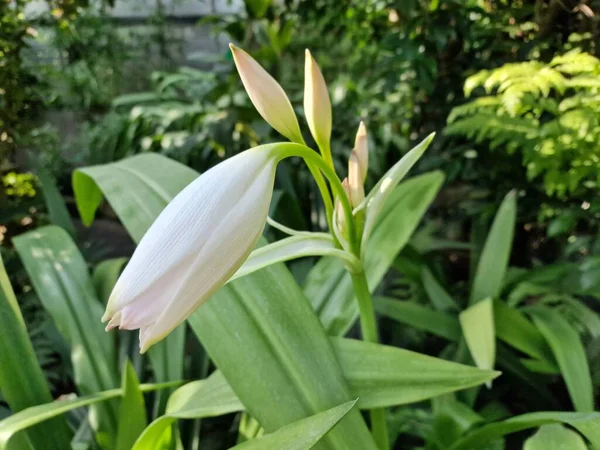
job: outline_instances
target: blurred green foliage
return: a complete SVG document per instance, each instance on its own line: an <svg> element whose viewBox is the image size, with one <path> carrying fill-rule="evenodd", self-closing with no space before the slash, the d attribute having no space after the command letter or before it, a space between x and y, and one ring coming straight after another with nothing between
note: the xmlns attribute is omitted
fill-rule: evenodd
<svg viewBox="0 0 600 450"><path fill-rule="evenodd" d="M510 153L520 153L530 181L542 176L545 193L563 198L576 191L595 190L600 186L598 172L600 153L597 143L600 138L600 61L592 55L575 50L562 55L556 56L547 64L536 61L507 64L497 69L482 71L468 78L465 83L465 95L469 97L476 88L483 88L486 94L473 101L455 108L448 118L447 134L465 136L474 143L489 142L491 149L502 149Z"/></svg>
<svg viewBox="0 0 600 450"><path fill-rule="evenodd" d="M416 170L443 169L448 181L429 214L427 229L435 239L479 242L505 193L514 188L520 196L513 263L525 267L561 260L575 260L597 254L600 211L597 190L599 116L597 44L600 40L599 1L547 0L450 0L294 1L246 0L240 13L202 18L198 26L211 26L214 34L235 42L253 55L286 89L301 121L305 47L311 49L328 83L333 109L332 151L338 172L343 175L360 119L368 124L370 151L369 187L418 140L432 131L442 131ZM32 19L23 14L29 1L0 1L0 176L27 179L36 195L15 198L3 183L0 195L2 247L15 289L22 299L34 297L18 263L10 260L13 236L50 221L39 184L30 173L32 168L25 155L30 151L56 181L69 211L75 216L70 179L75 167L112 162L137 153L159 152L202 172L224 159L254 145L281 139L258 115L244 91L226 46L218 39L215 50L182 55L169 18L160 11L142 21L143 33L108 18L110 2L89 3L85 0L47 1L48 11ZM321 229L326 223L315 186L300 161L286 161L278 172L271 216L296 229ZM459 253L443 254L443 269L451 268L446 285L464 286L473 257ZM90 237L79 230L78 243L88 257L95 249ZM105 204L98 214L112 224L116 222L113 211ZM297 261L297 273L306 272L305 262Z"/></svg>

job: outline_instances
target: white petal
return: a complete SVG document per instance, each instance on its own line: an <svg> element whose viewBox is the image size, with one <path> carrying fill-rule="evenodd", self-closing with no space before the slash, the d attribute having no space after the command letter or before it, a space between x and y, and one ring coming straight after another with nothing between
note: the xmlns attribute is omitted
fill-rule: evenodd
<svg viewBox="0 0 600 450"><path fill-rule="evenodd" d="M109 301L103 320L107 320L117 311L132 302L150 288L152 284L163 277L175 266L200 252L209 238L214 228L222 217L235 206L239 199L240 192L244 192L253 182L271 160L269 156L272 146L261 146L241 153L212 168L189 185L170 202L145 234L117 283Z"/></svg>
<svg viewBox="0 0 600 450"><path fill-rule="evenodd" d="M206 242L186 274L178 292L173 292L173 298L154 324L147 326L140 334L140 344L142 353L151 345L161 339L192 313L200 305L205 301L231 277L243 263L255 246L264 228L272 193L275 162L270 162L245 192L239 192L238 202L225 217L221 217L217 222Z"/></svg>

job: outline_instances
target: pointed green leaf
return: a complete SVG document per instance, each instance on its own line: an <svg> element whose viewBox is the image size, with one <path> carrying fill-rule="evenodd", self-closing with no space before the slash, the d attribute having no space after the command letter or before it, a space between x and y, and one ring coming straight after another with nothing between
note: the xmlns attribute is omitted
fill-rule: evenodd
<svg viewBox="0 0 600 450"><path fill-rule="evenodd" d="M133 239L138 243L157 216L174 196L197 177L198 173L182 164L153 153L147 153L128 158L112 163L81 168L74 171L72 180L77 206L84 224L89 225L93 222L97 208L101 205L103 195L117 214Z"/></svg>
<svg viewBox="0 0 600 450"><path fill-rule="evenodd" d="M158 418L147 427L135 443L131 450L154 450L156 443L169 429L172 423L177 419L193 419L217 416L243 410L243 406L220 372L215 372L205 380L194 381L179 388L169 397L165 415Z"/></svg>
<svg viewBox="0 0 600 450"><path fill-rule="evenodd" d="M585 349L577 332L565 318L557 311L547 307L540 306L531 310L533 321L547 341L553 352L566 384L572 401L577 411L582 412L594 411L594 402L592 382Z"/></svg>
<svg viewBox="0 0 600 450"><path fill-rule="evenodd" d="M188 319L189 324L250 414L258 420L268 433L297 420L313 415L351 397L331 344L316 316L289 271L282 264L276 264L230 283L223 287ZM340 448L373 449L374 444L358 411L349 413L336 428L319 443L319 447L330 449Z"/></svg>
<svg viewBox="0 0 600 450"><path fill-rule="evenodd" d="M309 450L327 434L352 408L356 403L356 401L351 401L304 419L294 422L283 427L274 432L252 440L237 445L232 449L243 450L257 450L270 449L293 450Z"/></svg>
<svg viewBox="0 0 600 450"><path fill-rule="evenodd" d="M123 395L123 390L118 388L72 399L60 400L28 408L10 416L0 422L0 450L4 450L10 439L18 432L54 418L71 410L100 403L105 402ZM180 383L179 381L159 384L148 384L140 385L140 391L146 392L170 388Z"/></svg>
<svg viewBox="0 0 600 450"><path fill-rule="evenodd" d="M393 191L378 219L377 224L368 243L364 266L371 292L373 292L413 233L438 191L444 179L443 173L431 172L403 182ZM311 269L306 282L305 291L327 331L331 335L344 335L359 316L350 276L336 259L324 257Z"/></svg>
<svg viewBox="0 0 600 450"><path fill-rule="evenodd" d="M268 266L276 263L309 256L322 256L326 255L338 257L349 264L353 267L360 267L360 262L354 256L347 252L335 248L331 235L323 233L306 233L301 235L292 236L264 246L257 249L252 252L249 257L229 281L232 281Z"/></svg>
<svg viewBox="0 0 600 450"><path fill-rule="evenodd" d="M398 348L356 340L336 338L331 339L345 377L349 384L352 395L359 397L359 408L368 409L413 403L447 393L478 385L490 381L499 375L499 372L478 369Z"/></svg>
<svg viewBox="0 0 600 450"><path fill-rule="evenodd" d="M65 229L70 235L75 236L75 229L72 220L64 200L59 190L53 177L38 160L32 157L33 167L35 172L40 182L49 216L52 223Z"/></svg>
<svg viewBox="0 0 600 450"><path fill-rule="evenodd" d="M446 313L437 311L422 305L413 302L381 297L374 297L373 302L375 311L378 313L394 319L399 322L408 326L416 328L450 340L457 341L462 335L460 325L456 317Z"/></svg>
<svg viewBox="0 0 600 450"><path fill-rule="evenodd" d="M495 361L495 333L493 303L492 298L487 298L473 305L464 311L459 315L459 319L465 340L471 354L477 366L482 369L493 369Z"/></svg>
<svg viewBox="0 0 600 450"><path fill-rule="evenodd" d="M391 167L388 171L371 190L361 204L355 210L366 209L365 218L365 222L362 237L362 242L368 242L370 235L379 219L379 216L388 198L394 189L406 175L408 172L420 158L429 146L436 133L432 133L400 159L395 165Z"/></svg>
<svg viewBox="0 0 600 450"><path fill-rule="evenodd" d="M497 337L513 347L534 358L540 359L545 362L551 367L556 367L556 363L551 350L542 334L518 309L507 306L504 302L498 300L494 302L494 314L495 330Z"/></svg>
<svg viewBox="0 0 600 450"><path fill-rule="evenodd" d="M500 422L491 423L483 426L473 431L466 435L454 444L449 450L472 450L481 448L488 442L499 437L524 430L539 427L546 424L564 423L576 429L590 441L593 448L600 448L600 413L596 412L588 413L558 412L541 412L537 413L531 413L513 417Z"/></svg>
<svg viewBox="0 0 600 450"><path fill-rule="evenodd" d="M0 392L14 413L35 405L52 401L50 390L39 365L18 304L3 263L0 256ZM69 445L70 433L64 420L56 419L51 422L39 425L27 432L26 436L33 450L61 450Z"/></svg>
<svg viewBox="0 0 600 450"><path fill-rule="evenodd" d="M575 432L570 430L559 424L550 424L544 425L536 432L536 434L527 440L524 445L523 450L589 450L581 436Z"/></svg>
<svg viewBox="0 0 600 450"><path fill-rule="evenodd" d="M144 398L140 388L138 379L134 369L130 362L126 361L122 376L122 395L119 414L119 423L116 445L116 450L130 450L138 437L143 431L147 424L146 410Z"/></svg>
<svg viewBox="0 0 600 450"><path fill-rule="evenodd" d="M512 245L516 219L516 193L512 190L505 197L495 217L480 255L471 290L470 305L489 297L499 298L508 266Z"/></svg>
<svg viewBox="0 0 600 450"><path fill-rule="evenodd" d="M65 230L56 226L46 226L14 238L15 247L25 267L35 289L43 305L51 316L58 329L71 346L72 361L76 383L81 393L88 394L108 390L119 385L114 340L114 334L106 333L99 319L103 311L103 307L97 298L84 260L71 238ZM114 401L98 407L99 420L98 431L110 440L116 436L117 406Z"/></svg>

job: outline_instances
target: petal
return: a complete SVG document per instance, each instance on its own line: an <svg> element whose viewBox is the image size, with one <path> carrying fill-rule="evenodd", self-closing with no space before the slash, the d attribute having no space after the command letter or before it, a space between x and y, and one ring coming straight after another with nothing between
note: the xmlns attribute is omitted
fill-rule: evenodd
<svg viewBox="0 0 600 450"><path fill-rule="evenodd" d="M239 154L223 162L209 170L185 188L169 203L144 236L116 284L109 300L103 320L108 320L117 311L134 301L173 268L182 262L198 254L206 243L221 217L227 214L238 202L240 192L245 192L272 159L269 155L273 145L257 147Z"/></svg>
<svg viewBox="0 0 600 450"><path fill-rule="evenodd" d="M324 78L318 65L311 55L308 49L305 52L305 77L304 100L304 109L308 125L312 134L320 149L329 148L329 143L331 135L332 123L332 115L330 99L326 84Z"/></svg>
<svg viewBox="0 0 600 450"><path fill-rule="evenodd" d="M273 188L275 161L264 168L263 172L243 194L234 208L223 218L219 222L213 230L206 243L193 262L183 280L178 291L174 293L171 302L153 324L143 328L140 334L140 344L142 353L151 345L164 337L191 314L199 306L203 303L237 271L254 248L264 228L271 198Z"/></svg>
<svg viewBox="0 0 600 450"><path fill-rule="evenodd" d="M120 311L120 328L132 330L151 325L162 312L167 308L175 293L179 290L190 265L193 261L192 256L171 270L160 279L154 283L145 291Z"/></svg>
<svg viewBox="0 0 600 450"><path fill-rule="evenodd" d="M295 112L285 92L276 80L245 51L230 44L230 48L232 52L236 66L243 84L252 102L259 113L273 128L293 142L304 143Z"/></svg>

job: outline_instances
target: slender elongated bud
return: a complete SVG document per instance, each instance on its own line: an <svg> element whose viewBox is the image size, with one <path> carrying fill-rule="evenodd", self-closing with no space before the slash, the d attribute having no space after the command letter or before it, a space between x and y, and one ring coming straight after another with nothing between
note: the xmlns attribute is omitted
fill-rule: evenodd
<svg viewBox="0 0 600 450"><path fill-rule="evenodd" d="M346 228L346 220L345 215L340 199L336 197L336 200L334 208L335 218L339 230L344 236ZM346 195L349 200L350 198L350 193L349 182L348 178L345 178L342 183L342 186Z"/></svg>
<svg viewBox="0 0 600 450"><path fill-rule="evenodd" d="M233 275L246 259L255 246L265 225L273 189L275 171L278 160L275 153L276 143L245 151L213 167L187 186L170 202L145 234L116 284L108 302L102 321L109 321L107 329L118 326L123 329L140 329L140 344L141 352L164 337L203 303Z"/></svg>
<svg viewBox="0 0 600 450"><path fill-rule="evenodd" d="M358 206L365 198L363 175L363 172L357 152L353 150L350 155L348 167L348 181L350 194L349 196L351 204L354 207Z"/></svg>
<svg viewBox="0 0 600 450"><path fill-rule="evenodd" d="M306 117L310 131L321 151L329 151L332 123L332 116L331 105L329 95L325 81L318 65L312 56L308 48L305 52L305 77L304 100L304 108Z"/></svg>
<svg viewBox="0 0 600 450"><path fill-rule="evenodd" d="M368 142L367 131L363 121L361 121L359 127L358 131L355 138L355 145L354 150L358 157L362 172L363 183L366 179L368 168Z"/></svg>
<svg viewBox="0 0 600 450"><path fill-rule="evenodd" d="M253 104L261 116L276 130L291 141L299 143L304 143L297 118L290 102L284 90L276 80L245 51L230 44L235 64L244 86Z"/></svg>

